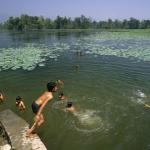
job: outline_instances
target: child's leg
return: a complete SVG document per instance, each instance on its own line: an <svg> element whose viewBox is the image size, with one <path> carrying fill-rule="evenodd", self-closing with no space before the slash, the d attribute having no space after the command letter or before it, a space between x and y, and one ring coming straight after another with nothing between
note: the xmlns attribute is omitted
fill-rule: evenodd
<svg viewBox="0 0 150 150"><path fill-rule="evenodd" d="M40 119L36 120L36 117L34 121L34 122L31 128L29 129L28 130L26 136L29 137L33 134L33 132L36 128L38 125L38 121L39 123Z"/></svg>
<svg viewBox="0 0 150 150"><path fill-rule="evenodd" d="M36 123L35 121L31 128L27 130L26 136L29 137L33 135L33 131L34 131L37 125L37 121Z"/></svg>
<svg viewBox="0 0 150 150"><path fill-rule="evenodd" d="M44 118L43 114L40 114L40 118L37 124L37 126L39 126L44 123Z"/></svg>

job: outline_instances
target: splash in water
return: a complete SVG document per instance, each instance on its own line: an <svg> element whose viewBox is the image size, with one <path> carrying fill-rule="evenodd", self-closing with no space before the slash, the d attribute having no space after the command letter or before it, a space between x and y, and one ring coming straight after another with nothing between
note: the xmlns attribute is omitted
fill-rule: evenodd
<svg viewBox="0 0 150 150"><path fill-rule="evenodd" d="M146 97L145 92L144 94L141 90L137 90L136 94L138 97L145 98Z"/></svg>
<svg viewBox="0 0 150 150"><path fill-rule="evenodd" d="M73 117L72 118L71 123L76 130L80 132L87 133L100 132L108 130L106 128L107 126L102 119L98 114L98 111L92 110L84 110L86 111L82 111L71 113L75 116ZM53 108L63 110L65 107L66 109L66 102L64 101L56 101L58 102L54 102L52 106Z"/></svg>
<svg viewBox="0 0 150 150"><path fill-rule="evenodd" d="M143 104L141 105L145 104L146 100L145 101L146 96L145 93L138 89L135 93L136 96L131 98L132 102L139 104Z"/></svg>
<svg viewBox="0 0 150 150"><path fill-rule="evenodd" d="M100 132L105 131L105 128L106 126L104 122L100 116L99 116L97 111L91 110L84 110L86 111L79 112L75 112L74 115L77 119L73 121L73 126L74 124L75 129L81 132L87 133Z"/></svg>

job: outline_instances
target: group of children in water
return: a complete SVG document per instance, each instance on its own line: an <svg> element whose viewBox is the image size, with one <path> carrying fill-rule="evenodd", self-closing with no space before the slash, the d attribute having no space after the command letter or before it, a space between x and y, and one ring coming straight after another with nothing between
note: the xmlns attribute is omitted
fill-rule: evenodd
<svg viewBox="0 0 150 150"><path fill-rule="evenodd" d="M19 96L17 96L16 99L16 103L15 103L17 108L21 111L25 110L25 108L26 108L22 98ZM1 91L0 94L0 102L2 103L4 101L4 97Z"/></svg>
<svg viewBox="0 0 150 150"><path fill-rule="evenodd" d="M47 91L46 91L38 98L34 101L33 101L31 105L33 113L35 114L34 121L33 125L27 131L26 136L28 137L32 137L34 134L36 128L40 126L44 123L44 117L42 112L44 108L47 104L49 101L53 99L53 93L57 91L57 90L63 86L64 82L62 80L58 80L55 82L51 82L47 83ZM73 102L67 101L67 100L63 92L60 92L58 98L60 100L65 102L66 104L65 108L62 110L65 111L72 112L72 113L76 111L72 103ZM16 106L20 111L24 111L26 109L23 98L19 96L16 97L16 103L15 101ZM4 101L4 97L1 91L0 94L0 102L2 102Z"/></svg>
<svg viewBox="0 0 150 150"><path fill-rule="evenodd" d="M42 112L44 108L47 104L49 101L53 99L53 93L57 91L62 85L63 87L64 82L62 80L58 80L55 82L51 82L47 83L47 91L46 91L38 98L34 101L33 102L31 106L32 108L33 113L35 114L34 121L33 125L27 131L26 136L28 137L32 137L34 134L35 129L40 126L44 123L44 117ZM63 110L63 111L67 111L72 113L76 112L76 111L75 107L74 107L72 102L68 101L67 100L63 92L60 92L58 98L60 99L58 100L64 101L66 102L66 106ZM26 108L22 98L19 96L17 96L16 99L16 108L17 106L20 111L26 110L24 109ZM0 102L2 102L4 101L4 97L1 91L0 94ZM147 104L143 105L147 108L150 108L150 105Z"/></svg>

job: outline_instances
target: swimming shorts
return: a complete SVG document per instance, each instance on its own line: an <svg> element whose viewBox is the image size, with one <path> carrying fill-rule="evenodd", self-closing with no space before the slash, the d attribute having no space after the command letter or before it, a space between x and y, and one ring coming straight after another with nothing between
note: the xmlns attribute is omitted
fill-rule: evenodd
<svg viewBox="0 0 150 150"><path fill-rule="evenodd" d="M37 114L38 111L40 107L39 105L35 103L35 100L32 104L32 109L33 113Z"/></svg>

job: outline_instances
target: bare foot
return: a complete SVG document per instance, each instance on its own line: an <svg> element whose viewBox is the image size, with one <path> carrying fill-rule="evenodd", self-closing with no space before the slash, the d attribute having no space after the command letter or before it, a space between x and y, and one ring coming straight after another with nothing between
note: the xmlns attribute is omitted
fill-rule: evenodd
<svg viewBox="0 0 150 150"><path fill-rule="evenodd" d="M31 135L26 135L26 138L33 138L37 136L37 134L29 134Z"/></svg>
<svg viewBox="0 0 150 150"><path fill-rule="evenodd" d="M36 136L36 132L31 132L31 130L29 128L26 133L26 137L30 137L28 138Z"/></svg>
<svg viewBox="0 0 150 150"><path fill-rule="evenodd" d="M36 133L32 133L28 134L27 132L26 137L29 138L33 138L37 136L37 134Z"/></svg>

